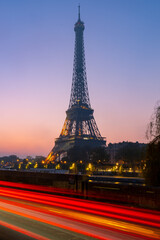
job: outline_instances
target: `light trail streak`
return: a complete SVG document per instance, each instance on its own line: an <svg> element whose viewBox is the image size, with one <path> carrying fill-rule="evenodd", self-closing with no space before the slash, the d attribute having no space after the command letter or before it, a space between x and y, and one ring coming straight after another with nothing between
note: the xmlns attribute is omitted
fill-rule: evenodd
<svg viewBox="0 0 160 240"><path fill-rule="evenodd" d="M138 226L131 224L114 220L111 220L96 216L92 216L80 213L70 212L69 211L69 215L67 211L64 212L64 208L60 214L64 217L75 219L81 221L79 222L84 222L84 221L91 224L92 225L96 224L95 225L99 224L101 226L106 227L110 227L115 229L122 230L127 232L129 231L131 232L129 233L134 235L139 234L143 235L143 238L146 239L145 237L152 237L155 239L159 239L159 235L155 234L153 229L151 230L147 229L147 227ZM48 224L52 224L58 227L59 227L72 231L77 231L76 229L57 224L57 223L46 220L40 217L39 216L43 214L42 210L37 209L36 213L39 213L35 215L37 216L30 214L32 215L28 214L32 211L32 206L30 209L29 207L24 205L27 210L20 211L19 209L23 209L16 206L16 210L12 210L7 204L7 208L3 206L2 201L0 209L4 211L8 211L14 214L17 214L22 216L25 217L33 219L37 221L44 222ZM57 214L57 209L48 209L49 211L56 212ZM87 234L83 231L78 231L78 233L85 234ZM96 236L97 239L100 239L99 236Z"/></svg>
<svg viewBox="0 0 160 240"><path fill-rule="evenodd" d="M4 186L9 187L17 188L29 190L42 191L44 192L55 193L53 194L58 193L68 195L82 196L82 194L78 192L78 193L70 189L66 190L66 189L50 187L46 186L37 185L25 184L21 183L11 182L0 181L0 186Z"/></svg>
<svg viewBox="0 0 160 240"><path fill-rule="evenodd" d="M1 198L0 207L1 211L5 211L41 222L59 227L71 231L98 239L106 239L110 240L115 238L111 237L107 237L107 230L112 230L120 234L124 234L137 239L160 239L160 213L157 211L148 210L136 208L132 209L128 207L120 206L116 205L84 200L61 196L52 195L47 193L41 193L29 191L29 185L27 190L16 189L11 188L7 188L7 184L3 184L5 186L0 188L0 194L5 198ZM99 233L100 228L103 234ZM24 189L26 184L22 184ZM57 221L57 217L62 219ZM4 199L8 197L11 199ZM87 230L85 225L85 224L87 224ZM73 220L75 225L73 226Z"/></svg>
<svg viewBox="0 0 160 240"><path fill-rule="evenodd" d="M160 212L159 211L139 208L134 207L132 211L131 208L123 205L117 204L119 205L107 203L98 202L94 201L95 204L96 202L96 207L98 206L97 210L105 210L110 211L117 213L117 210L120 215L120 210L122 214L126 212L126 214L132 215L132 213L133 211L133 215L135 218L135 214L140 217L139 211L140 213L141 211L141 215L144 213L153 215L153 216L152 220L154 221L155 215L157 215L159 220L160 216ZM0 186L3 186L17 188L23 190L29 190L41 191L44 193L51 193L55 194L56 193L65 194L70 196L71 194L77 196L83 195L72 190L68 190L45 186L37 185L26 184L20 183L10 182L0 181ZM81 199L78 200L82 203L84 202L85 204L85 206L87 202L89 206L93 204L93 201L89 201ZM73 198L66 197L68 198L65 199L69 199L73 200ZM92 195L88 196L91 197L92 197Z"/></svg>
<svg viewBox="0 0 160 240"><path fill-rule="evenodd" d="M92 229L92 231L89 231L88 227L85 232L85 227L83 226L77 225L76 228L72 225L74 224L68 221L66 222L61 220L53 219L53 217L46 214L44 214L30 210L18 207L16 207L16 210L14 210L7 204L2 204L2 203L0 204L5 206L0 206L0 208L1 210L9 212L13 214L19 215L24 217L29 218L33 220L45 223L51 225L61 228L71 231L98 239L103 240L111 240L110 238L104 237L103 238L103 232L102 235L99 231L99 235L97 235L96 231ZM102 236L100 236L101 234ZM92 233L93 232L95 233Z"/></svg>
<svg viewBox="0 0 160 240"><path fill-rule="evenodd" d="M50 240L47 238L34 233L23 228L18 227L14 225L10 224L0 220L0 225L1 225L8 228L20 233L21 233L28 236L38 240Z"/></svg>
<svg viewBox="0 0 160 240"><path fill-rule="evenodd" d="M15 188L24 190L29 190L42 191L43 193L47 193L47 192L55 194L55 193L59 193L63 194L68 193L69 196L72 193L76 195L77 196L79 196L80 193L76 194L78 193L73 192L73 190L66 190L52 187L37 185L25 184L21 183L11 182L0 181L0 186L12 187ZM131 208L123 205L117 204L119 205L113 204L108 204L107 202L107 206L114 207L114 209L116 205L117 210L119 207L119 209L123 208L123 210L131 210ZM149 213L153 214L153 211L148 209L141 209L134 207L134 213L136 210L139 214L139 209L142 212ZM85 203L88 202L89 204L93 202L91 201L87 201L82 199L79 200L82 202L84 201ZM103 204L101 201L101 203L99 202L93 201L100 204L102 207L106 206L106 203ZM160 215L159 211L155 211L154 209L154 214ZM74 198L69 198L72 199Z"/></svg>
<svg viewBox="0 0 160 240"><path fill-rule="evenodd" d="M70 219L80 220L82 222L87 222L92 224L99 225L105 227L112 226L110 227L115 227L121 230L122 229L126 231L128 231L128 229L132 229L131 230L134 234L137 229L138 231L139 232L144 232L148 234L153 234L153 231L143 227L139 227L132 224L130 224L123 222L123 225L122 222L111 219L107 219L103 217L92 215L90 215L78 212L71 211L64 209L62 210L53 208L45 207L41 206L41 208L36 207L38 208L29 207L29 206L26 208L33 210L35 210L39 212L48 213L48 211L59 215L63 215L63 217ZM26 207L25 206L24 204L18 204L16 206ZM46 209L44 210L46 211L42 211L42 208ZM10 203L10 201L7 202ZM3 210L2 207L1 209ZM4 202L6 202L5 200Z"/></svg>
<svg viewBox="0 0 160 240"><path fill-rule="evenodd" d="M94 228L94 230L92 229L91 228L92 232L94 231L94 234L92 233L93 234L86 232L89 231L89 227L87 225L87 229L85 233L84 229L86 228L84 225L76 224L76 228L73 227L73 223L72 222L71 226L67 220L67 227L66 224L66 220L64 221L61 220L57 222L57 219L54 218L45 214L40 214L40 212L36 212L31 210L22 208L20 207L15 207L17 208L13 210L12 207L14 207L7 204L0 204L5 206L4 207L0 206L1 210L10 212L13 214L15 214L28 218L41 222L55 226L71 231L76 231L74 232L82 234L98 239L104 239L102 240L113 239L105 237L99 235L105 235L106 234L102 234L102 228L100 231L98 234L98 235L96 235L98 231L95 229L95 225ZM130 239L132 235L133 236L137 236L136 232L137 233L142 233L146 236L141 236L141 239L159 239L159 236L153 232L153 231L141 228L142 227L137 228L134 226L135 227L131 230L133 231L129 233ZM126 228L126 231L131 228L127 228L129 227L133 227L133 224L132 226L130 225L129 224L124 227L121 222L121 228ZM114 226L116 222L116 226L117 228L117 224L116 221L110 221L110 224ZM89 219L92 221L93 219L94 218ZM134 230L139 230L139 232ZM119 225L120 227L120 222ZM107 234L107 229L106 232Z"/></svg>
<svg viewBox="0 0 160 240"><path fill-rule="evenodd" d="M24 200L32 201L34 202L46 204L57 207L65 208L78 211L82 211L88 213L99 215L106 217L110 217L126 221L129 221L137 223L144 224L154 227L156 227L160 228L160 214L155 214L145 213L140 211L138 212L130 210L121 209L117 209L116 207L105 206L103 203L102 207L100 203L86 202L80 200L78 201L72 198L53 196L47 194L37 193L32 194L31 192L19 190L18 191L17 189L15 194L15 190L9 189L9 190L5 188L6 189L0 189L0 193L4 196L18 198Z"/></svg>

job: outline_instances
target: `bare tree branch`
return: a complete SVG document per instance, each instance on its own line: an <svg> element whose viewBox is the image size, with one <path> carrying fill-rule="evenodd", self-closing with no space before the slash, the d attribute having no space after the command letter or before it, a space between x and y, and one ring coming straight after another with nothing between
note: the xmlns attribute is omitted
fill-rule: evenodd
<svg viewBox="0 0 160 240"><path fill-rule="evenodd" d="M155 109L154 107L154 112L151 117L151 120L147 127L146 136L147 139L150 140L151 140L159 135L160 135L160 102L159 100L156 104Z"/></svg>

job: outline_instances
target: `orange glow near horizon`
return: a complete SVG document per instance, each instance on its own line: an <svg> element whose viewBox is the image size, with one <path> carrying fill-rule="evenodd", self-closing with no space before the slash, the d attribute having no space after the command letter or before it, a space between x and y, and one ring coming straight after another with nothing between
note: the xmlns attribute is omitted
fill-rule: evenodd
<svg viewBox="0 0 160 240"><path fill-rule="evenodd" d="M38 134L34 134L34 131L30 130L25 131L23 128L19 128L19 130L16 130L9 133L3 133L1 134L0 145L1 146L0 151L0 156L15 154L19 157L34 156L40 155L47 156L51 150L54 146L54 142L55 140L59 135L61 129L59 126L59 131L57 128L54 134L54 132L50 132L50 134L48 130L48 135L46 134L43 135L43 130L41 133L41 129ZM130 138L132 139L127 139L127 134L128 128L124 131L123 129L123 133L119 130L117 129L116 137L111 138L111 134L109 137L109 132L107 126L105 126L106 130L104 131L108 132L107 136L105 136L107 141L107 145L110 142L115 143L113 142L118 142L118 140L122 139L122 141L131 141L135 142L137 141L136 137ZM104 136L104 135L101 130L101 135ZM133 137L135 134L134 130L131 130L134 132ZM114 134L113 130L112 132L112 136ZM141 139L142 141L140 142L146 142ZM118 131L120 132L118 136Z"/></svg>

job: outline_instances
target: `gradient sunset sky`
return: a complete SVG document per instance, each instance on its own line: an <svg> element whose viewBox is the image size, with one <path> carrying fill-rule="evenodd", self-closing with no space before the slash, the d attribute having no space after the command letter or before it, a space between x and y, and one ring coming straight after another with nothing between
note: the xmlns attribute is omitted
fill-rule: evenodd
<svg viewBox="0 0 160 240"><path fill-rule="evenodd" d="M0 0L0 117L0 156L15 154L21 157L31 155L47 155L54 145L54 139L59 136L66 116L65 112L68 108L71 88L75 36L74 25L78 17L78 4L81 4L81 18L85 25L84 37L86 58L87 76L91 105L94 110L94 116L102 136L107 138L107 142L133 141L146 142L145 131L156 103L160 98L160 0L13 0Z"/></svg>

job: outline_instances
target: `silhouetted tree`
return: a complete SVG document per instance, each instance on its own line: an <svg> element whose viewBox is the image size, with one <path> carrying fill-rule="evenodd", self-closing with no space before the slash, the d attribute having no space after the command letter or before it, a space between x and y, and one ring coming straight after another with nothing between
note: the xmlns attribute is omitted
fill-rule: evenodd
<svg viewBox="0 0 160 240"><path fill-rule="evenodd" d="M144 173L145 178L146 182L146 184L154 186L160 186L160 140L159 142L155 142L153 141L148 145L147 152L146 167Z"/></svg>
<svg viewBox="0 0 160 240"><path fill-rule="evenodd" d="M144 144L145 145L140 144L137 142L135 143L129 142L127 143L117 151L116 156L115 156L117 161L120 160L124 161L125 163L126 164L133 169L135 169L135 167L140 165L141 161L144 160L145 156L146 149L146 145Z"/></svg>
<svg viewBox="0 0 160 240"><path fill-rule="evenodd" d="M72 163L77 163L77 167L78 171L83 172L84 172L85 166L86 164L90 162L94 164L95 165L99 164L100 161L102 165L108 162L109 158L109 156L106 150L106 148L98 147L98 148L80 147L82 148L76 147L74 147L68 151L68 155L67 157L69 162Z"/></svg>
<svg viewBox="0 0 160 240"><path fill-rule="evenodd" d="M156 137L160 135L160 100L156 105L154 109L154 113L152 115L150 123L149 123L147 128L146 135L147 139L151 140Z"/></svg>
<svg viewBox="0 0 160 240"><path fill-rule="evenodd" d="M94 164L96 165L100 163L103 164L104 164L108 163L109 159L109 155L106 150L106 148L102 147L97 147L99 148L95 148L91 150L90 151L90 157L93 163Z"/></svg>
<svg viewBox="0 0 160 240"><path fill-rule="evenodd" d="M73 148L69 150L67 154L69 162L74 163L75 161L75 163L80 161L87 162L89 161L89 152L88 154L89 150L85 147L80 147L82 148L77 147L73 147Z"/></svg>
<svg viewBox="0 0 160 240"><path fill-rule="evenodd" d="M147 184L155 186L160 186L160 102L158 102L154 110L154 114L152 116L151 121L147 129L147 134L146 134L148 139L152 140L148 145L147 152L146 163L146 167L144 171L144 173L145 179Z"/></svg>

